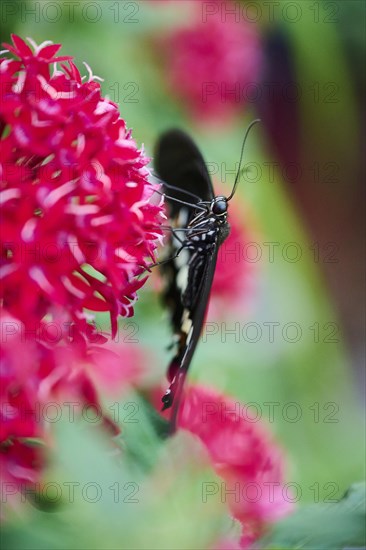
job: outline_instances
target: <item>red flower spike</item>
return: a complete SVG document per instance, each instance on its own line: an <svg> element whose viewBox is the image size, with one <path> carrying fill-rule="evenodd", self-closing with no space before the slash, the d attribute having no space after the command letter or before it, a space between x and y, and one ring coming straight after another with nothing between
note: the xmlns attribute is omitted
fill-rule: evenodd
<svg viewBox="0 0 366 550"><path fill-rule="evenodd" d="M0 198L2 221L0 263L3 351L0 368L0 413L2 422L0 434L1 481L10 481L18 488L38 482L45 460L49 437L42 414L37 413L37 408L74 397L79 409L87 405L114 436L119 430L118 426L101 412L99 388L119 390L135 380L139 353L117 348L115 353L107 348L107 336L99 332L89 311L109 311L113 336L117 333L118 316L132 316L137 291L145 282L147 277L139 278L154 259L155 250L163 235L159 227L165 218L161 201L152 199L156 187L148 182L147 157L138 149L115 104L102 97L100 88L88 67L89 79L83 83L80 73L69 57L56 57L60 46L46 42L38 46L30 41L32 49L19 37L13 35L13 44L9 48L21 61L2 56L0 66L3 86L0 91ZM58 61L68 61L61 71L52 66Z"/></svg>
<svg viewBox="0 0 366 550"><path fill-rule="evenodd" d="M83 83L79 72L69 57L55 57L61 46L47 42L38 46L31 41L32 49L20 37L12 35L13 45L7 46L21 61L15 61L8 56L0 58L0 69L4 83L1 89L0 108L1 150L1 178L2 232L0 276L2 280L2 300L8 311L27 325L39 324L46 315L53 316L55 305L67 312L68 320L82 330L86 309L110 311L112 332L116 332L118 315L131 316L137 290L145 282L135 280L147 267L162 236L159 226L164 220L162 206L151 200L155 188L148 180L149 172L146 167L149 161L137 147L119 112L116 104L102 97L99 83L94 81L89 67L89 80ZM58 60L67 60L69 65L55 71L53 64Z"/></svg>

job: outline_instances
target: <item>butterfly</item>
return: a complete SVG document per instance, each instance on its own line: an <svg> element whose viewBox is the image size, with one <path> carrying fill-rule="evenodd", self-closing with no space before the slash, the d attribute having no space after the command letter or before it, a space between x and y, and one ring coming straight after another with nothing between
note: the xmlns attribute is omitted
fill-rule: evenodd
<svg viewBox="0 0 366 550"><path fill-rule="evenodd" d="M202 155L192 139L183 131L176 129L169 130L161 136L157 144L154 159L155 170L158 177L162 182L165 199L169 209L171 237L166 248L167 259L159 262L160 271L164 282L163 301L170 314L170 320L175 337L173 344L175 353L168 367L167 375L170 385L162 399L162 411L173 407L170 419L171 432L175 431L178 411L184 384L200 335L204 322L217 261L219 247L229 235L228 204L234 195L238 184L245 142L250 129L259 120L255 120L249 125L243 141L239 166L232 191L229 196L215 195L211 179Z"/></svg>

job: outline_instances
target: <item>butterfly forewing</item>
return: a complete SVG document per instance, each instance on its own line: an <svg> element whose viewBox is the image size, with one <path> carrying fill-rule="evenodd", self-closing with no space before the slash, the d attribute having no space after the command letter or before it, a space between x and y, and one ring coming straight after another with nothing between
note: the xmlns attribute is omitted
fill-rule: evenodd
<svg viewBox="0 0 366 550"><path fill-rule="evenodd" d="M157 145L155 156L155 168L160 178L167 183L183 190L180 192L169 190L169 195L180 199L187 200L187 196L183 191L187 191L196 195L203 201L211 201L214 197L214 193L210 177L207 170L203 157L195 144L187 134L180 130L176 129L169 131L162 135ZM172 217L180 209L180 205L176 202L172 201L168 201ZM190 210L193 217L194 210ZM192 198L187 201L191 202Z"/></svg>

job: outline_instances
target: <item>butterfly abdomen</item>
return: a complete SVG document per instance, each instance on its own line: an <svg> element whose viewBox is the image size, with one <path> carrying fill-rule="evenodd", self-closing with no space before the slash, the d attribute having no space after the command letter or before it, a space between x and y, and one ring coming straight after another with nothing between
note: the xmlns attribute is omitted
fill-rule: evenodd
<svg viewBox="0 0 366 550"><path fill-rule="evenodd" d="M217 241L219 246L224 242L229 235L230 233L230 225L227 221L224 225L220 226L218 234L218 239Z"/></svg>

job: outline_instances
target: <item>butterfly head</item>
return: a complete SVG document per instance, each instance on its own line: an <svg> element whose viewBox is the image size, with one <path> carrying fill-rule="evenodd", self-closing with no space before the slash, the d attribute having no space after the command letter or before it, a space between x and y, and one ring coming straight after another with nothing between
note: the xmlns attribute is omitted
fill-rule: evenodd
<svg viewBox="0 0 366 550"><path fill-rule="evenodd" d="M226 197L222 196L217 196L212 200L210 205L210 209L212 213L218 221L226 221L227 216L228 204Z"/></svg>

